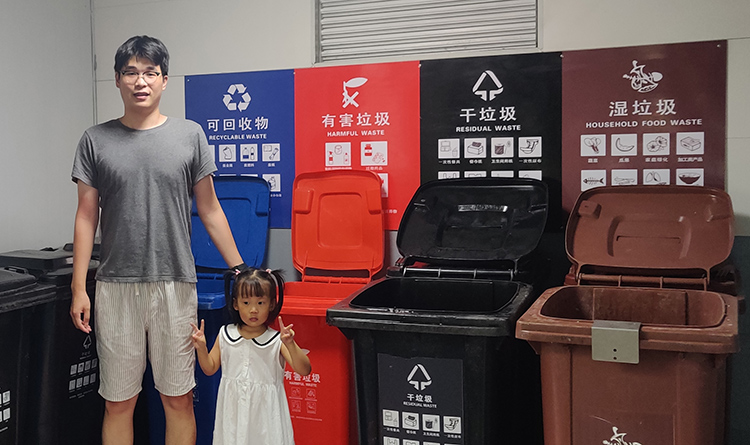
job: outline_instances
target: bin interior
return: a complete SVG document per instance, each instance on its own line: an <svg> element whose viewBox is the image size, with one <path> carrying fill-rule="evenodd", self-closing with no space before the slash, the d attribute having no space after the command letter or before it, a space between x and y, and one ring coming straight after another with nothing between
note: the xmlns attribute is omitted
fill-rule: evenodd
<svg viewBox="0 0 750 445"><path fill-rule="evenodd" d="M405 278L389 278L376 282L351 300L350 306L354 308L408 310L427 312L490 313L498 311L505 307L519 291L519 284L514 282L499 280L425 278Z"/></svg>
<svg viewBox="0 0 750 445"><path fill-rule="evenodd" d="M644 324L692 327L701 328L718 326L725 320L725 308L724 301L719 294L700 291L656 289L633 289L584 286L572 286L561 288L549 297L540 310L540 314L547 317L577 320L602 320L636 322Z"/></svg>

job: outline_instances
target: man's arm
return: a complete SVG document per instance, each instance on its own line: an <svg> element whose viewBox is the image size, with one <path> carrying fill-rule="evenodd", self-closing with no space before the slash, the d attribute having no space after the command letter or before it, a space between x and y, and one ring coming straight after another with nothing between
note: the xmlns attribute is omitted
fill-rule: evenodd
<svg viewBox="0 0 750 445"><path fill-rule="evenodd" d="M78 204L75 218L73 252L73 270L71 287L72 293L70 312L73 323L76 328L84 332L92 332L89 323L91 306L89 297L86 290L87 275L92 253L95 235L99 219L99 199L98 190L79 180L77 184L78 194Z"/></svg>
<svg viewBox="0 0 750 445"><path fill-rule="evenodd" d="M229 267L233 267L242 264L243 261L238 250L225 215L215 193L212 176L208 174L196 184L193 189L196 200L197 210L200 218L213 242Z"/></svg>

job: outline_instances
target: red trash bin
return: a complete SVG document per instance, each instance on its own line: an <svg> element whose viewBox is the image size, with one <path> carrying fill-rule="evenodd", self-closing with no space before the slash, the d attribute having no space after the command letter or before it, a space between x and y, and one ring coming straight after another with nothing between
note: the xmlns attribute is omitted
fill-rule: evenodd
<svg viewBox="0 0 750 445"><path fill-rule="evenodd" d="M383 268L384 254L384 235L380 178L373 172L339 170L299 174L295 179L292 209L292 254L295 267L302 275L300 282L286 282L281 315L285 324L293 324L299 345L308 350L313 369L310 375L303 377L286 368L285 385L297 445L318 445L323 441L328 445L342 445L355 444L357 439L351 342L335 327L326 324L326 310L372 281L373 275Z"/></svg>
<svg viewBox="0 0 750 445"><path fill-rule="evenodd" d="M529 341L540 355L545 445L603 444L608 445L722 445L728 357L738 349L738 298L710 290L710 268L728 258L733 241L733 215L730 198L724 191L700 187L655 186L597 187L581 194L571 214L566 233L566 247L578 285L549 288L517 322L516 337Z"/></svg>

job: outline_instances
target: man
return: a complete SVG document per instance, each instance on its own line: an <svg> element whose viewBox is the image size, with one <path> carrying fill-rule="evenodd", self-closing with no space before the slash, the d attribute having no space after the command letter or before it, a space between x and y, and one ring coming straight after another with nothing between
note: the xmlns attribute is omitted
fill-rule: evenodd
<svg viewBox="0 0 750 445"><path fill-rule="evenodd" d="M197 123L162 115L159 108L161 96L168 83L169 52L160 40L146 36L136 36L125 42L115 54L115 78L124 106L122 117L92 127L85 131L77 148L72 174L78 189L78 204L75 220L71 316L76 328L90 333L90 299L86 292L86 275L101 211L101 262L98 270L95 307L97 348L100 364L100 393L106 402L102 438L104 445L133 443L133 415L148 355L153 371L156 389L160 392L166 416L166 444L195 444L196 430L192 401L195 356L192 348L190 322L197 322L197 302L195 266L190 247L190 215L193 196L201 220L228 266L243 267L243 263L214 190L212 176L216 167L204 133Z"/></svg>

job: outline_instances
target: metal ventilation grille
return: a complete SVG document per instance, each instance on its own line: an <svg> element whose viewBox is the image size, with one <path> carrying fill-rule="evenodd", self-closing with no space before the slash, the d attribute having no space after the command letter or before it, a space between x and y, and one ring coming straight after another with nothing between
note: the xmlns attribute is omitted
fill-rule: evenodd
<svg viewBox="0 0 750 445"><path fill-rule="evenodd" d="M537 48L537 9L536 0L317 0L317 62L404 56L416 56L452 52L490 51Z"/></svg>

